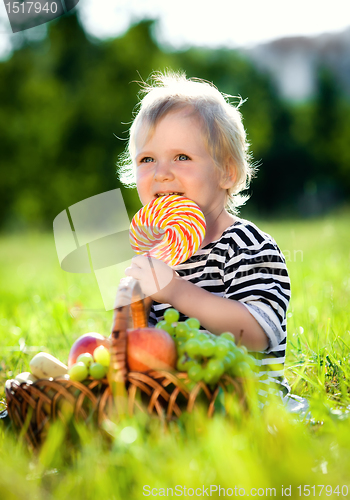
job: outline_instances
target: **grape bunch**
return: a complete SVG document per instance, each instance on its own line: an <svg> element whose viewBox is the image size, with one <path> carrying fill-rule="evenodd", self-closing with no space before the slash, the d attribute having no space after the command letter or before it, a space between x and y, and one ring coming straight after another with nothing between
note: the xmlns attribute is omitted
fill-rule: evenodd
<svg viewBox="0 0 350 500"><path fill-rule="evenodd" d="M68 372L70 379L76 381L82 381L88 378L89 376L94 379L99 380L103 379L107 374L110 362L110 354L108 349L102 345L100 345L94 349L93 355L88 352L80 354L77 359L76 363L72 365Z"/></svg>
<svg viewBox="0 0 350 500"><path fill-rule="evenodd" d="M237 346L235 343L235 338L233 334L229 332L224 332L219 336L199 330L200 326L198 319L194 318L190 318L183 322L179 321L179 312L173 308L168 308L164 314L164 320L157 323L156 327L167 331L174 339L176 344L178 356L177 369L188 373L189 379L193 382L203 381L209 385L216 384L225 373L233 377L242 377L251 375L255 368L254 358L249 355L245 346Z"/></svg>

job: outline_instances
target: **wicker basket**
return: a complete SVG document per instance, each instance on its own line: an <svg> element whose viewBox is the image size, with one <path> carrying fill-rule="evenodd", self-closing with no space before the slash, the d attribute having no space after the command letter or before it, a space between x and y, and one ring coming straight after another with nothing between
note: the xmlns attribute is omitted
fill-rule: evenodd
<svg viewBox="0 0 350 500"><path fill-rule="evenodd" d="M213 391L201 381L189 390L187 373L173 373L166 371L132 372L128 371L126 360L126 351L127 329L131 327L142 328L147 326L147 322L142 293L136 280L128 278L122 280L117 293L111 338L111 362L108 377L102 381L88 380L83 383L72 381L66 376L53 379L43 379L30 383L7 380L5 387L8 413L16 429L24 434L29 443L34 447L38 446L46 436L50 423L58 419L66 421L73 416L77 420L91 420L99 426L105 418L116 418L123 414L132 415L138 411L150 413L168 421L178 417L185 411L191 412L198 404L206 404L208 417L215 412L215 403L220 390L235 392L241 403L245 402L241 381L227 376L223 377Z"/></svg>

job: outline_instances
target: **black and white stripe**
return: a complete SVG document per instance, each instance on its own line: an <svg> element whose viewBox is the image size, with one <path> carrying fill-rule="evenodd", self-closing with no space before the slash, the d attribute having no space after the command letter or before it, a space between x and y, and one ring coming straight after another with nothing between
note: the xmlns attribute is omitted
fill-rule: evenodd
<svg viewBox="0 0 350 500"><path fill-rule="evenodd" d="M259 367L260 380L262 385L261 395L266 396L266 384L276 382L281 389L281 395L288 393L288 384L283 380L286 345L286 313L290 298L290 283L284 257L274 240L267 234L258 229L254 224L243 219L239 219L233 225L226 229L220 238L199 250L187 261L174 268L181 277L218 296L239 301L246 306L249 311L259 323L268 337L269 345L265 351L253 354ZM164 311L171 305L154 302L151 311L149 321L152 326L163 319ZM188 318L180 313L180 322Z"/></svg>

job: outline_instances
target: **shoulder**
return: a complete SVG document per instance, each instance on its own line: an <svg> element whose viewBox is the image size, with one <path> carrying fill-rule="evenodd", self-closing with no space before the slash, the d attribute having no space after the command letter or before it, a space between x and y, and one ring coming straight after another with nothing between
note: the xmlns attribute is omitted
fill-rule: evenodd
<svg viewBox="0 0 350 500"><path fill-rule="evenodd" d="M247 263L256 264L259 262L268 262L272 265L286 265L285 257L273 237L259 228L253 223L244 219L238 219L236 222L226 229L212 250L213 252L224 251L226 256L226 265L236 264L241 261Z"/></svg>
<svg viewBox="0 0 350 500"><path fill-rule="evenodd" d="M249 221L244 219L238 218L233 224L224 231L221 237L218 241L223 242L233 242L239 247L247 247L249 248L260 247L267 244L277 247L275 240L269 234L264 232L253 223Z"/></svg>

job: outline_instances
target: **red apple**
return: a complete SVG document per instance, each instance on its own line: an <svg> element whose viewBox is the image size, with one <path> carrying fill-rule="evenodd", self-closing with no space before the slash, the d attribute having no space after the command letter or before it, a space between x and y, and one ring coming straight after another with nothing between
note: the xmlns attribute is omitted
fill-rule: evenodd
<svg viewBox="0 0 350 500"><path fill-rule="evenodd" d="M138 329L131 329L127 331L127 362L128 366L131 371L164 370L170 370L175 369L177 358L177 352L175 343L172 337L166 331L156 328L140 328Z"/></svg>
<svg viewBox="0 0 350 500"><path fill-rule="evenodd" d="M110 344L110 340L106 337L98 333L90 332L92 333L87 333L79 337L74 343L71 348L68 359L68 368L75 364L77 359L79 355L87 352L93 355L95 348L101 345L103 345L109 349Z"/></svg>

